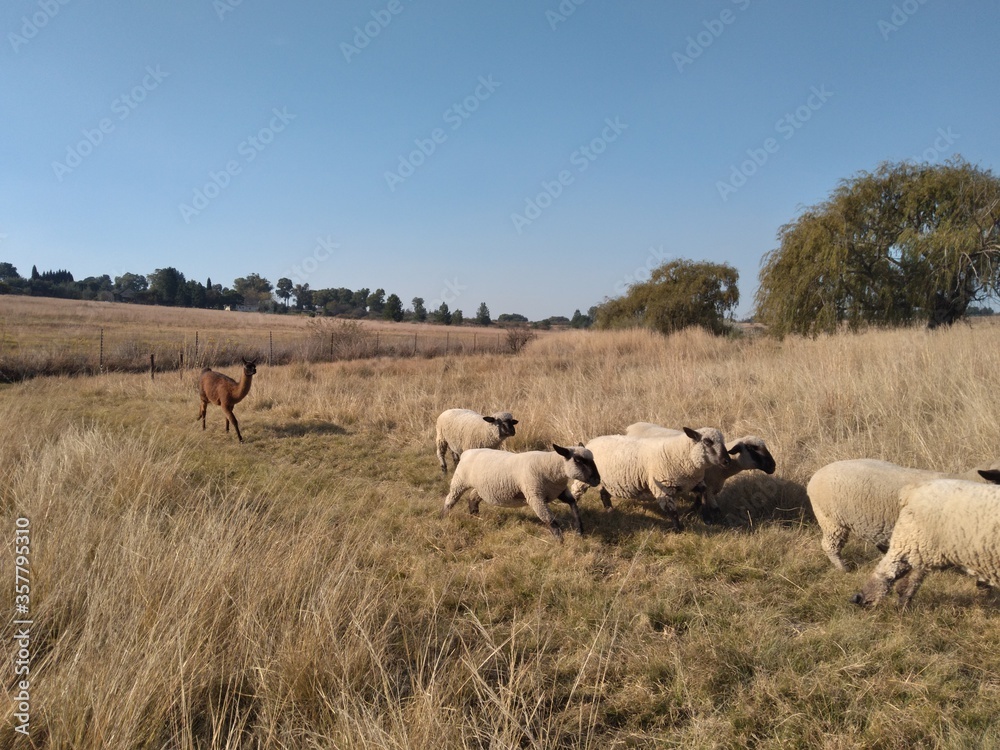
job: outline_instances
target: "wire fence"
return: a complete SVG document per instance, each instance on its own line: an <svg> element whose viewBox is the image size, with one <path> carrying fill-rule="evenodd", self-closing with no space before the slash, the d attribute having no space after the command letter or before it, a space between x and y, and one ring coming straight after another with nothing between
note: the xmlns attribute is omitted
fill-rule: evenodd
<svg viewBox="0 0 1000 750"><path fill-rule="evenodd" d="M160 372L233 365L245 358L272 365L300 362L329 362L380 357L431 357L482 354L516 353L534 334L526 329L505 329L494 331L431 330L410 332L372 328L349 322L310 326L307 330L256 330L223 331L131 330L127 327L98 327L74 330L72 335L41 337L34 341L0 340L0 380L11 381L42 375L75 374L96 374L108 372Z"/></svg>

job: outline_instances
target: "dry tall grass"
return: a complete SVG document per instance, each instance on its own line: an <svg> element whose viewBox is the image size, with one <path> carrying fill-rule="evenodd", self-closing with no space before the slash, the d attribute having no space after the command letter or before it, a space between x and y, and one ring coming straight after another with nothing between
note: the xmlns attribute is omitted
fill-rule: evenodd
<svg viewBox="0 0 1000 750"><path fill-rule="evenodd" d="M930 577L912 611L859 611L848 602L878 554L855 542L844 553L861 568L849 575L835 572L821 551L800 487L814 470L831 460L862 455L951 471L997 457L1000 415L992 390L1000 361L1000 329L984 326L802 339L726 341L692 330L666 339L646 332L557 334L530 343L520 355L303 364L260 369L241 413L245 445L224 434L221 413L213 411L205 434L198 424L194 375L51 378L0 387L0 516L11 542L17 516L30 518L33 634L31 746L14 732L11 703L0 710L0 746L62 748L278 748L985 747L1000 744L1000 632L996 598L977 596L973 580L943 574ZM480 519L460 512L437 518L446 489L433 455L433 418L451 406L512 410L521 423L508 447L517 451L619 431L634 420L721 427L728 435L763 434L778 462L778 473L737 480L723 495L730 527L706 527L694 518L680 535L633 503L605 515L593 491L581 503L586 534L557 545L529 511L484 508ZM13 693L12 641L3 639L4 685ZM0 561L0 580L13 583L13 545ZM0 607L14 620L12 585L2 585Z"/></svg>

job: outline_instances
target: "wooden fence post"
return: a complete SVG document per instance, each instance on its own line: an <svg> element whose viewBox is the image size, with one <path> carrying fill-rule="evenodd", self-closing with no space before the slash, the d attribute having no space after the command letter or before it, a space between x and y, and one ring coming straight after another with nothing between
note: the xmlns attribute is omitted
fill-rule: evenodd
<svg viewBox="0 0 1000 750"><path fill-rule="evenodd" d="M376 331L375 346L375 351L374 355L377 359L378 356L379 348L379 331Z"/></svg>
<svg viewBox="0 0 1000 750"><path fill-rule="evenodd" d="M198 358L199 340L199 335L197 330L195 333L194 356L194 362L196 363Z"/></svg>
<svg viewBox="0 0 1000 750"><path fill-rule="evenodd" d="M445 355L447 356L449 350L450 332L446 332L446 338Z"/></svg>
<svg viewBox="0 0 1000 750"><path fill-rule="evenodd" d="M413 355L416 355L417 349L417 333L414 333Z"/></svg>
<svg viewBox="0 0 1000 750"><path fill-rule="evenodd" d="M100 332L100 339L99 362L99 372L103 373L104 369L103 365L104 349L104 329L105 328L101 327Z"/></svg>
<svg viewBox="0 0 1000 750"><path fill-rule="evenodd" d="M273 363L273 333L269 331L269 351L268 364L270 367Z"/></svg>
<svg viewBox="0 0 1000 750"><path fill-rule="evenodd" d="M150 372L151 380L155 380L155 354L151 352L150 357Z"/></svg>

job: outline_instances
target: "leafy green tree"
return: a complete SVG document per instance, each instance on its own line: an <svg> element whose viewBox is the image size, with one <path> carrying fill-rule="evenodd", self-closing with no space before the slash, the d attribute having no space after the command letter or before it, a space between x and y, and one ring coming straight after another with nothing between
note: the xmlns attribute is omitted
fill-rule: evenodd
<svg viewBox="0 0 1000 750"><path fill-rule="evenodd" d="M121 298L127 300L133 300L140 296L148 290L148 281L146 277L142 275L131 273L124 273L123 275L115 277L113 291Z"/></svg>
<svg viewBox="0 0 1000 750"><path fill-rule="evenodd" d="M297 310L311 309L315 303L314 300L314 291L310 289L308 283L295 284L292 291L296 301L295 305ZM325 304L327 300L322 303Z"/></svg>
<svg viewBox="0 0 1000 750"><path fill-rule="evenodd" d="M361 288L353 293L351 304L358 312L367 312L367 303L370 293L370 289L366 288Z"/></svg>
<svg viewBox="0 0 1000 750"><path fill-rule="evenodd" d="M725 331L725 318L737 305L739 300L738 273L731 265L677 258L653 269L649 280L631 285L624 296L608 300L598 308L595 324L599 328L620 328L641 326L667 333L691 326L701 326L717 334Z"/></svg>
<svg viewBox="0 0 1000 750"><path fill-rule="evenodd" d="M398 322L402 320L404 316L404 312L402 302L400 297L393 293L388 296L382 311L382 317L388 320L392 320Z"/></svg>
<svg viewBox="0 0 1000 750"><path fill-rule="evenodd" d="M427 316L427 312L424 306L424 299L420 297L414 297L412 300L412 307L414 319L420 322L426 321Z"/></svg>
<svg viewBox="0 0 1000 750"><path fill-rule="evenodd" d="M452 315L446 302L442 302L440 306L433 312L433 322L445 325L452 325Z"/></svg>
<svg viewBox="0 0 1000 750"><path fill-rule="evenodd" d="M276 283L275 292L279 299L283 301L286 311L288 307L288 299L292 296L294 288L292 280L283 276Z"/></svg>
<svg viewBox="0 0 1000 750"><path fill-rule="evenodd" d="M236 278L233 283L233 291L243 299L243 303L250 306L261 305L271 300L273 286L267 279L254 272L245 277Z"/></svg>
<svg viewBox="0 0 1000 750"><path fill-rule="evenodd" d="M161 305L176 305L182 289L186 282L184 275L173 267L166 267L155 271L148 275L149 290L153 303Z"/></svg>
<svg viewBox="0 0 1000 750"><path fill-rule="evenodd" d="M0 262L0 280L18 280L20 277L15 266L8 262Z"/></svg>
<svg viewBox="0 0 1000 750"><path fill-rule="evenodd" d="M492 321L489 309L484 301L479 307L476 316L476 321L479 325L486 326L490 325Z"/></svg>
<svg viewBox="0 0 1000 750"><path fill-rule="evenodd" d="M1000 291L1000 180L990 172L958 159L942 164L884 163L875 172L863 172L841 183L824 202L805 210L797 219L778 230L779 246L764 257L756 300L755 318L779 336L788 333L814 334L835 329L843 323L854 329L864 324L897 325L924 319L931 327L950 324L966 315L970 305Z"/></svg>
<svg viewBox="0 0 1000 750"><path fill-rule="evenodd" d="M462 325L464 322L464 315L461 309L457 309L451 313L451 325Z"/></svg>
<svg viewBox="0 0 1000 750"><path fill-rule="evenodd" d="M590 327L593 321L588 315L582 314L580 310L576 309L570 321L570 327L578 329Z"/></svg>
<svg viewBox="0 0 1000 750"><path fill-rule="evenodd" d="M385 290L380 288L369 294L366 301L369 312L376 315L381 315L385 304Z"/></svg>

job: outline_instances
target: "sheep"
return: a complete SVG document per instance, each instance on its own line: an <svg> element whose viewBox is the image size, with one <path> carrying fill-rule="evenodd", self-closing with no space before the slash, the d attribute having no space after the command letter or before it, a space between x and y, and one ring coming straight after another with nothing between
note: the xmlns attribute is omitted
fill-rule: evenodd
<svg viewBox="0 0 1000 750"><path fill-rule="evenodd" d="M251 361L242 358L243 372L239 382L225 375L206 368L202 370L199 381L199 392L201 403L198 418L202 423L203 429L206 429L206 417L208 403L219 405L226 416L226 430L228 434L230 422L234 428L240 443L243 441L238 422L232 410L235 405L244 399L249 392L253 377L256 373L256 359Z"/></svg>
<svg viewBox="0 0 1000 750"><path fill-rule="evenodd" d="M707 428L697 431L685 426L683 434L677 436L640 438L631 436L610 435L594 438L586 446L593 454L601 479L601 500L606 510L611 510L610 496L634 499L654 499L661 513L671 519L676 531L683 530L676 508L676 496L681 492L691 490L703 482L706 469L711 466L727 467L730 461L721 431L713 428ZM585 493L586 486L578 482L573 485L572 493L577 500Z"/></svg>
<svg viewBox="0 0 1000 750"><path fill-rule="evenodd" d="M896 582L900 604L906 608L929 570L956 568L977 578L977 585L989 587L1000 584L1000 487L953 479L937 479L905 487L900 494L901 507L887 552L877 566L860 592L851 597L854 604L869 607L878 603Z"/></svg>
<svg viewBox="0 0 1000 750"><path fill-rule="evenodd" d="M903 487L914 483L942 478L950 478L983 481L974 470L956 475L899 466L888 462L870 459L853 459L828 464L814 473L806 488L813 512L822 531L821 546L835 568L845 572L848 568L840 553L851 532L872 544L883 553L887 551L899 511L899 494Z"/></svg>
<svg viewBox="0 0 1000 750"><path fill-rule="evenodd" d="M446 410L438 416L436 424L436 450L443 475L447 475L447 467L445 459L446 450L450 450L453 462L457 468L461 454L466 450L483 448L498 449L505 438L515 436L515 426L519 422L508 412L498 412L490 416L485 416L473 410L456 408Z"/></svg>
<svg viewBox="0 0 1000 750"><path fill-rule="evenodd" d="M468 501L470 514L477 515L481 499L493 505L512 507L528 504L558 540L562 540L561 529L545 505L556 498L568 504L573 514L577 532L582 535L583 529L575 497L567 490L571 479L593 487L600 483L600 477L592 453L583 446L568 448L553 444L553 451L535 451L515 453L491 449L471 449L464 452L454 472L441 514L442 519L466 491L471 491Z"/></svg>
<svg viewBox="0 0 1000 750"><path fill-rule="evenodd" d="M704 481L705 489L703 496L695 493L695 508L701 507L703 520L708 520L708 509L718 510L717 497L728 479L743 471L760 470L769 475L775 472L776 464L763 439L752 434L733 441L726 441L728 455L734 456L728 467L711 466L706 469ZM627 427L625 435L639 437L664 437L682 434L681 431L663 427L649 422L637 422Z"/></svg>

